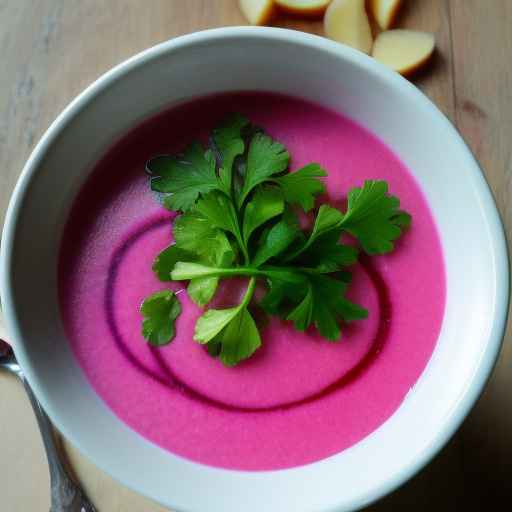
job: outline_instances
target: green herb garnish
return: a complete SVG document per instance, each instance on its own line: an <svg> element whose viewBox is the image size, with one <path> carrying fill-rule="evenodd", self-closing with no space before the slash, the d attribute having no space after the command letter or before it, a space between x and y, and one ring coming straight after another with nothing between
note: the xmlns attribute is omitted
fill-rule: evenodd
<svg viewBox="0 0 512 512"><path fill-rule="evenodd" d="M145 299L141 307L141 312L144 318L142 325L142 335L153 345L158 346L168 344L175 336L174 322L181 312L181 307L180 303L172 291L164 290L153 294Z"/></svg>
<svg viewBox="0 0 512 512"><path fill-rule="evenodd" d="M288 171L290 156L285 147L238 114L223 121L213 132L207 150L195 142L180 155L156 157L147 163L152 190L162 193L164 207L181 213L173 222L174 243L156 257L153 269L160 281L188 281L187 293L196 304L205 307L214 297L220 279L243 276L247 278L247 288L241 303L226 309L208 309L197 321L193 340L205 345L212 356L218 356L225 365L232 366L251 356L261 344L259 331L251 312L256 279L267 284L267 293L257 305L269 315L277 315L291 322L297 330L304 331L313 324L322 336L331 341L341 339L341 324L368 317L367 310L349 301L345 295L350 282L349 267L358 261L358 248L341 242L341 235L345 233L355 238L363 251L370 255L392 252L395 241L410 223L410 215L401 210L398 198L389 195L386 181L366 180L362 187L350 190L345 212L324 203L315 212L313 227L309 232L300 228L296 212L298 208L308 212L314 209L317 196L326 191L321 179L328 174L320 165L313 163L293 172ZM174 322L181 310L179 302L171 291L162 291L148 297L140 308L144 317L142 334L151 345L164 345L174 338Z"/></svg>

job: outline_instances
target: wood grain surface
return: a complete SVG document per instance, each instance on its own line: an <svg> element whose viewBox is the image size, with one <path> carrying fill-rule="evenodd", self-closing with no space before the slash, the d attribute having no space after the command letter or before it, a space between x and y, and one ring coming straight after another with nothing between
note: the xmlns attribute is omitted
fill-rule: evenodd
<svg viewBox="0 0 512 512"><path fill-rule="evenodd" d="M206 28L246 24L233 0L0 0L0 224L3 220L10 195L24 163L34 145L52 120L75 95L109 68L145 48L178 35ZM430 67L413 80L456 125L480 161L496 199L509 237L512 229L512 63L512 0L408 0L399 19L400 26L435 32L438 50ZM512 500L510 480L512 473L512 333L509 325L504 347L492 378L478 404L452 441L430 465L398 491L368 509L372 512L407 510L422 511L489 510L490 499L501 498L505 511ZM21 386L11 377L0 374L0 512L46 511L49 507L49 483L44 455L35 421ZM156 512L164 509L126 489L101 472L69 446L65 446L71 467L101 512ZM322 34L321 22L280 18L276 25Z"/></svg>

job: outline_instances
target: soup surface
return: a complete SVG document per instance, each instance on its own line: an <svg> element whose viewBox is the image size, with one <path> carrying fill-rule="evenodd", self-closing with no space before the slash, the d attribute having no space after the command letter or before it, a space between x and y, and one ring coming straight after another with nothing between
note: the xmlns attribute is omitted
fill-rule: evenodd
<svg viewBox="0 0 512 512"><path fill-rule="evenodd" d="M365 129L338 114L298 99L267 94L240 93L205 98L171 109L139 125L108 150L77 197L64 234L59 267L61 309L66 332L77 359L93 388L114 414L147 439L177 455L212 466L250 470L280 469L310 463L344 450L373 432L396 411L427 365L436 343L445 307L445 278L442 252L436 228L424 196L408 170L388 148ZM330 173L326 179L329 203L343 205L348 189L361 185L365 179L385 179L405 210L412 214L413 224L396 245L393 254L365 259L355 269L348 297L369 310L369 318L343 327L344 337L339 343L329 343L313 330L299 334L289 323L273 318L262 331L262 346L250 360L228 369L192 340L195 321L202 311L189 300L185 291L177 293L183 308L176 324L177 335L171 344L157 349L148 345L141 335L140 303L148 295L167 286L180 291L180 283L160 283L150 269L155 256L172 241L170 220L173 214L162 208L149 188L144 162L157 154L178 152L194 139L205 140L210 129L229 112L241 112L289 149L292 170L311 162L318 162ZM229 306L239 289L237 281L222 281L219 301Z"/></svg>

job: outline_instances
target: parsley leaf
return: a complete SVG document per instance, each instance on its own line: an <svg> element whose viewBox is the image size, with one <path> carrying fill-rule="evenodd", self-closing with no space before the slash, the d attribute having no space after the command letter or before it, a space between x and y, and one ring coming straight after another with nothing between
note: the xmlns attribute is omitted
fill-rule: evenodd
<svg viewBox="0 0 512 512"><path fill-rule="evenodd" d="M161 281L171 281L171 272L178 261L192 261L194 258L193 254L181 248L175 244L169 246L158 254L160 255L155 258L152 269L157 276Z"/></svg>
<svg viewBox="0 0 512 512"><path fill-rule="evenodd" d="M187 293L194 303L201 307L203 307L211 301L217 289L219 281L219 277L204 277L192 279L187 287Z"/></svg>
<svg viewBox="0 0 512 512"><path fill-rule="evenodd" d="M325 273L330 273L355 264L357 261L358 252L356 248L340 243L341 229L335 229L320 236L304 251L298 259L301 265L315 268L318 272Z"/></svg>
<svg viewBox="0 0 512 512"><path fill-rule="evenodd" d="M153 158L146 165L147 171L152 175L151 184L152 190L172 194L164 199L164 205L169 209L186 211L192 207L200 194L205 194L213 190L221 188L221 184L217 178L215 158L210 150L205 152L199 143L194 143L187 148L183 156L175 157L166 155Z"/></svg>
<svg viewBox="0 0 512 512"><path fill-rule="evenodd" d="M287 320L292 320L297 331L305 331L310 325L313 319L314 305L313 289L310 283L309 283L306 294L300 303L291 311L287 317Z"/></svg>
<svg viewBox="0 0 512 512"><path fill-rule="evenodd" d="M253 188L266 180L271 176L285 171L288 166L290 157L284 146L263 133L256 133L253 137L249 147L247 158L247 165L245 171L244 182L238 198L238 205L241 206Z"/></svg>
<svg viewBox="0 0 512 512"><path fill-rule="evenodd" d="M245 209L243 225L243 238L246 244L248 244L250 236L256 229L269 220L283 212L284 206L283 198L280 190L275 187L262 187L257 188L251 200L247 205Z"/></svg>
<svg viewBox="0 0 512 512"><path fill-rule="evenodd" d="M262 236L252 262L254 266L259 267L270 259L277 256L286 250L302 233L300 230L296 217L289 211L285 211L281 220L265 232Z"/></svg>
<svg viewBox="0 0 512 512"><path fill-rule="evenodd" d="M335 208L325 204L320 207L316 217L313 229L307 243L308 247L319 237L333 229L335 229L343 218L343 215Z"/></svg>
<svg viewBox="0 0 512 512"><path fill-rule="evenodd" d="M404 229L410 227L412 219L411 215L406 212L402 210L398 210L393 216L391 216L389 220L394 224L400 228Z"/></svg>
<svg viewBox="0 0 512 512"><path fill-rule="evenodd" d="M347 283L322 275L308 275L309 285L306 294L300 303L292 310L287 319L292 320L297 330L305 330L313 322L321 335L331 341L339 340L341 333L340 320L347 322L358 319L366 318L368 314L367 310L354 304L344 297L347 287Z"/></svg>
<svg viewBox="0 0 512 512"><path fill-rule="evenodd" d="M234 159L238 156L244 153L245 147L244 141L241 134L243 128L249 124L249 120L239 114L233 114L221 123L218 127L213 130L213 140L221 158L219 177L223 185L225 190L230 190L232 181L232 170Z"/></svg>
<svg viewBox="0 0 512 512"><path fill-rule="evenodd" d="M181 312L181 307L180 303L172 291L167 290L157 292L146 298L142 304L140 309L143 316L142 331L143 337L152 345L159 346L167 344L174 338L175 334L174 322Z"/></svg>
<svg viewBox="0 0 512 512"><path fill-rule="evenodd" d="M277 272L267 275L268 290L266 294L259 303L260 307L269 314L286 317L286 309L289 304L295 304L302 299L304 292L308 286L308 281L306 275L294 270L288 270L289 275L283 272Z"/></svg>
<svg viewBox="0 0 512 512"><path fill-rule="evenodd" d="M223 252L229 243L224 233L213 225L209 219L196 209L193 209L175 219L173 226L173 234L177 247L190 253L197 255L198 259L208 259L212 253ZM187 257L184 261L190 261Z"/></svg>
<svg viewBox="0 0 512 512"><path fill-rule="evenodd" d="M197 320L195 329L194 340L202 344L207 343L215 338L240 311L240 306L223 309L210 309L207 311Z"/></svg>
<svg viewBox="0 0 512 512"><path fill-rule="evenodd" d="M261 340L259 332L254 320L248 310L244 306L224 329L216 339L216 343L221 343L220 360L227 366L233 366L252 355L261 345Z"/></svg>
<svg viewBox="0 0 512 512"><path fill-rule="evenodd" d="M313 316L315 325L322 336L331 341L337 341L341 335L340 320L347 322L359 319L367 318L368 314L367 310L351 302L344 296L348 285L344 282L322 275L318 275L309 277L313 287L313 295L315 300Z"/></svg>
<svg viewBox="0 0 512 512"><path fill-rule="evenodd" d="M316 239L332 230L337 228L344 217L341 212L335 208L325 204L322 204L319 209L314 224L313 229L309 236L299 247L294 249L290 254L286 256L285 261L289 261L293 260L302 253L312 246Z"/></svg>
<svg viewBox="0 0 512 512"><path fill-rule="evenodd" d="M401 234L403 228L409 226L411 218L409 214L399 210L400 200L394 196L388 195L388 184L384 181L367 180L361 188L353 188L348 195L348 208L340 224L343 229L358 239L359 243L368 254L383 254L392 251L394 247L393 243Z"/></svg>
<svg viewBox="0 0 512 512"><path fill-rule="evenodd" d="M314 207L315 200L315 196L325 192L325 185L317 178L327 176L327 172L318 165L320 164L312 163L298 170L273 179L274 182L280 185L286 201L291 204L299 204L306 213Z"/></svg>
<svg viewBox="0 0 512 512"><path fill-rule="evenodd" d="M223 194L216 191L206 195L199 200L196 205L196 209L203 217L207 219L211 226L218 228L233 234L238 242L247 261L248 259L248 254L246 245L241 232L236 210L232 202Z"/></svg>
<svg viewBox="0 0 512 512"><path fill-rule="evenodd" d="M210 302L216 291L219 281L219 277L199 277L191 280L187 288L187 292L192 300L199 306L204 306ZM224 267L228 267L233 263L234 257L234 252L226 236L220 231L217 236L217 240L218 244L215 250L207 257L202 260L211 263L220 268Z"/></svg>
<svg viewBox="0 0 512 512"><path fill-rule="evenodd" d="M188 262L198 262L219 267L230 266L236 257L231 245L224 232L219 229L213 227L207 218L197 211L191 210L176 219L174 225L174 235L176 242L175 248L176 254L171 254L162 261L155 265L159 271L170 276L177 261ZM218 278L214 277L192 279L187 288L187 292L192 300L200 306L206 305L214 296L218 283Z"/></svg>
<svg viewBox="0 0 512 512"><path fill-rule="evenodd" d="M197 320L194 339L200 343L204 344L212 342L212 352L218 352L220 347L220 358L225 365L232 366L244 359L249 358L261 344L259 332L254 321L247 308L255 289L255 279L251 278L243 300L238 306L221 310L213 309L208 310Z"/></svg>

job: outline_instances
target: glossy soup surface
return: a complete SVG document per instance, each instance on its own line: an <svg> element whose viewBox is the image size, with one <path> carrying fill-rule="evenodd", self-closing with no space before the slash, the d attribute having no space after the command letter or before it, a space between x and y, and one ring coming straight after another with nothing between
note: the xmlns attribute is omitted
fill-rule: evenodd
<svg viewBox="0 0 512 512"><path fill-rule="evenodd" d="M342 451L370 434L395 412L424 369L434 349L442 321L445 303L445 283L442 253L434 221L420 189L405 166L387 147L363 128L340 115L301 100L264 94L231 94L198 100L163 113L135 128L106 153L77 197L63 240L59 272L62 315L68 337L78 361L94 389L115 414L142 436L175 454L212 466L250 470L278 469L310 463ZM263 346L252 359L234 368L225 368L192 339L195 321L201 312L182 291L179 295L183 311L176 324L177 336L171 344L161 348L148 347L140 333L140 304L146 295L169 286L179 291L180 285L159 282L150 270L154 257L172 241L171 213L163 209L150 191L144 169L145 160L158 154L177 152L194 139L206 140L207 133L227 112L241 112L286 146L292 156L291 170L316 161L327 170L328 202L342 206L348 189L362 184L365 179L385 179L413 218L412 228L400 239L394 254L367 259L355 268L349 297L369 309L369 319L345 326L343 341L331 344L312 331L299 334L287 323L274 318L262 332ZM228 305L239 291L238 282L223 281L219 301Z"/></svg>

